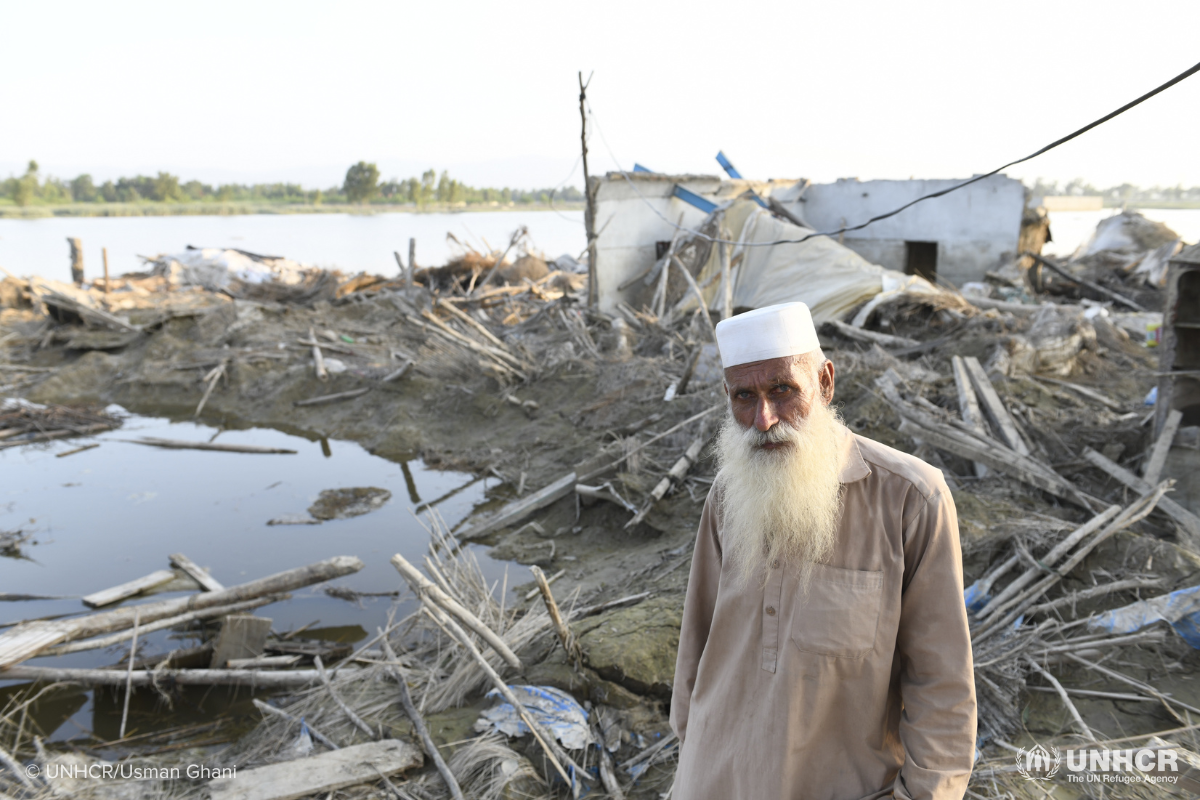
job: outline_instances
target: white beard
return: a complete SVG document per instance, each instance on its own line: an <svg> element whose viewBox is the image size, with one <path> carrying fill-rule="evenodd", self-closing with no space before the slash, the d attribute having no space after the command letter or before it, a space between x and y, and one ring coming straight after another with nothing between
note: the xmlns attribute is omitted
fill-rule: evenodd
<svg viewBox="0 0 1200 800"><path fill-rule="evenodd" d="M781 421L763 434L754 428L743 428L730 414L723 423L716 442L716 454L721 468L723 541L724 557L731 559L736 575L744 583L764 564L778 560L799 574L801 590L807 588L814 564L825 562L834 549L842 505L841 468L841 427L838 413L819 401L812 405L809 415L796 426ZM765 450L760 445L769 442L790 444L777 449Z"/></svg>

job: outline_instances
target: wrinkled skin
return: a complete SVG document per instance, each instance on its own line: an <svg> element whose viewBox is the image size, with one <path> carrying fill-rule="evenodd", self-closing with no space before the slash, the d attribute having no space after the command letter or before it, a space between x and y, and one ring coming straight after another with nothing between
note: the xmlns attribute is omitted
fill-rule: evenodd
<svg viewBox="0 0 1200 800"><path fill-rule="evenodd" d="M733 417L744 428L752 427L764 433L781 421L797 425L808 416L814 403L819 402L827 405L833 400L835 381L835 370L832 362L819 355L808 354L766 360L733 366L724 370L724 391L729 398ZM765 449L774 449L790 445L786 443L766 442L760 446Z"/></svg>

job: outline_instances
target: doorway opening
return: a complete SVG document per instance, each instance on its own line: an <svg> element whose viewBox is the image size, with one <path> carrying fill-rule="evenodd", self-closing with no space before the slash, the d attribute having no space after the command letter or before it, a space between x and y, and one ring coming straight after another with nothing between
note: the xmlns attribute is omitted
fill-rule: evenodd
<svg viewBox="0 0 1200 800"><path fill-rule="evenodd" d="M906 260L905 273L909 275L917 275L933 283L937 283L937 266L938 242L916 241L906 241Z"/></svg>

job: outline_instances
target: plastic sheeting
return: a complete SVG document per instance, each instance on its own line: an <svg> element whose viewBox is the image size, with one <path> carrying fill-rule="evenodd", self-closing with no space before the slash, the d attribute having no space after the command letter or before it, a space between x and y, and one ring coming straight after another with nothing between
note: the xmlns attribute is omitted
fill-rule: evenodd
<svg viewBox="0 0 1200 800"><path fill-rule="evenodd" d="M870 300L852 322L859 326L879 303L903 292L939 294L944 291L920 277L907 275L872 264L849 248L826 236L819 236L797 244L783 244L770 247L735 245L731 253L734 307L758 308L781 303L799 301L807 304L817 324L843 317L853 309ZM813 231L777 218L751 200L734 202L726 211L722 226L739 242L756 243L802 238ZM718 248L714 248L698 280L709 309L719 309L724 302Z"/></svg>
<svg viewBox="0 0 1200 800"><path fill-rule="evenodd" d="M534 720L554 735L565 748L573 750L583 749L594 741L589 728L586 710L568 694L556 688L547 686L509 685L510 689L533 716ZM495 730L512 737L523 736L531 732L512 704L505 702L483 712L475 727L477 732ZM486 695L492 698L501 697L498 690L493 690Z"/></svg>
<svg viewBox="0 0 1200 800"><path fill-rule="evenodd" d="M1121 634L1132 633L1156 622L1165 621L1194 649L1200 649L1200 586L1195 586L1105 612L1087 623L1090 630Z"/></svg>
<svg viewBox="0 0 1200 800"><path fill-rule="evenodd" d="M225 288L235 279L247 284L276 283L286 285L302 284L314 269L282 257L263 256L233 249L203 248L190 250L174 255L162 255L155 259L154 274L165 276L173 285L198 286L215 291Z"/></svg>

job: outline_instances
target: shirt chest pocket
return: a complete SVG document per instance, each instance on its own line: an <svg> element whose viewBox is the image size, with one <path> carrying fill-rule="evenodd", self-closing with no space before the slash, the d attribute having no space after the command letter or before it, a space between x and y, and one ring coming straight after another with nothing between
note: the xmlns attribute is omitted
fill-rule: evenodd
<svg viewBox="0 0 1200 800"><path fill-rule="evenodd" d="M883 573L842 569L816 565L807 591L797 592L792 615L790 636L794 645L803 652L848 659L861 659L873 650L881 607Z"/></svg>

